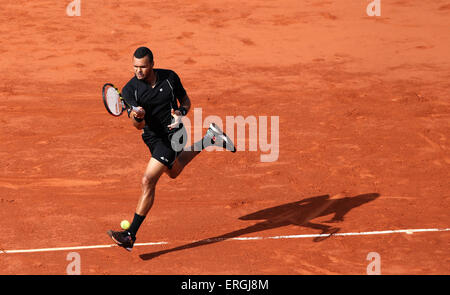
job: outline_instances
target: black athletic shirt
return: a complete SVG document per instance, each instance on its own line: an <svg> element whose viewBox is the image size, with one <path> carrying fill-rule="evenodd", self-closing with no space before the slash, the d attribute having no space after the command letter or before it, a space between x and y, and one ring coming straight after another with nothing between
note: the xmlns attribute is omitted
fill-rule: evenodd
<svg viewBox="0 0 450 295"><path fill-rule="evenodd" d="M171 113L171 109L178 110L178 105L177 100L179 101L187 94L178 76L173 70L159 69L153 69L157 77L156 85L153 89L148 82L137 79L135 76L122 88L122 97L130 104L134 106L142 106L146 112L145 117L146 125L144 128L144 133L159 136L163 136L168 134L168 130L167 126L171 124L172 118Z"/></svg>

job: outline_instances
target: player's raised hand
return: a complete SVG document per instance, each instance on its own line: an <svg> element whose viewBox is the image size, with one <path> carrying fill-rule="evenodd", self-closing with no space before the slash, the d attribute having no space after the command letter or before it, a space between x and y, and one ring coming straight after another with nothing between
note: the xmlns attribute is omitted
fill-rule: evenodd
<svg viewBox="0 0 450 295"><path fill-rule="evenodd" d="M169 130L172 130L174 128L178 128L182 120L182 116L180 111L176 110L175 112L172 108L171 113L171 114L173 118L172 120L172 124L168 125Z"/></svg>

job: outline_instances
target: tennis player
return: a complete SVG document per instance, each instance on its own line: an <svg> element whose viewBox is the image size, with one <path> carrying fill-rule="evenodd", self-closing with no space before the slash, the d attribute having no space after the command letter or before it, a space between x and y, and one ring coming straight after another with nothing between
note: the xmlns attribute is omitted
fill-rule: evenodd
<svg viewBox="0 0 450 295"><path fill-rule="evenodd" d="M171 70L154 68L153 54L149 48L145 47L136 48L133 57L134 77L125 85L122 91L123 99L133 106L138 108L134 111L129 111L129 116L134 127L143 131L142 138L150 150L151 156L142 179L142 193L139 199L133 220L128 230L120 231L107 231L108 235L120 246L129 251L133 248L138 230L152 207L155 196L155 187L161 175L165 173L172 178L176 178L187 164L207 146L215 145L220 146L232 152L236 151L233 142L216 124L212 123L202 140L193 144L188 150L184 149L187 139L187 132L181 121L191 108L191 102L177 74Z"/></svg>

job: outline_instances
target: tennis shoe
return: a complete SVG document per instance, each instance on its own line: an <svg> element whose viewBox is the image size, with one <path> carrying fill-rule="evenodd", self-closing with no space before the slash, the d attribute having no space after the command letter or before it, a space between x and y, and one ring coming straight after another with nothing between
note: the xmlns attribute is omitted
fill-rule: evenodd
<svg viewBox="0 0 450 295"><path fill-rule="evenodd" d="M230 151L234 153L236 152L236 149L232 141L215 123L211 123L208 129L204 138L204 142L205 146L211 146L211 145L223 147L225 149Z"/></svg>
<svg viewBox="0 0 450 295"><path fill-rule="evenodd" d="M109 230L107 233L115 243L119 246L124 248L128 251L131 251L133 247L136 238L132 236L130 232L126 231L115 231Z"/></svg>

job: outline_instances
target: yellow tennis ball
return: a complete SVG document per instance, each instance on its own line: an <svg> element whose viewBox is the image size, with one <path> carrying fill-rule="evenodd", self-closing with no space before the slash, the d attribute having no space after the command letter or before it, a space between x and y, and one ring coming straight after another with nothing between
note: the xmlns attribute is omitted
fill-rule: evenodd
<svg viewBox="0 0 450 295"><path fill-rule="evenodd" d="M125 220L122 220L120 224L121 228L125 230L129 229L130 225L129 221Z"/></svg>

